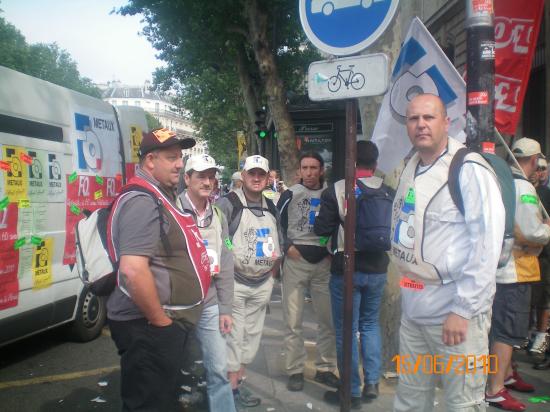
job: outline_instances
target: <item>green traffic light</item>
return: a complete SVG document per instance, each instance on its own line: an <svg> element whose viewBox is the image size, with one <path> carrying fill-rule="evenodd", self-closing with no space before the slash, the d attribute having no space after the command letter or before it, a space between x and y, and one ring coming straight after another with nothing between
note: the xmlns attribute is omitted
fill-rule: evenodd
<svg viewBox="0 0 550 412"><path fill-rule="evenodd" d="M263 138L262 139L266 137L267 136L267 132L263 130L262 130L260 131L259 132L259 138Z"/></svg>

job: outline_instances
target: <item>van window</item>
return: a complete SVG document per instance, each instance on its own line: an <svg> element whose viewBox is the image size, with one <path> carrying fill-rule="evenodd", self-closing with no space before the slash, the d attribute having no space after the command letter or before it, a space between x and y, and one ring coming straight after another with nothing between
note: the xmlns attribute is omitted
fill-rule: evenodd
<svg viewBox="0 0 550 412"><path fill-rule="evenodd" d="M17 135L30 137L59 142L63 142L63 135L62 128L42 123L0 114L0 132Z"/></svg>

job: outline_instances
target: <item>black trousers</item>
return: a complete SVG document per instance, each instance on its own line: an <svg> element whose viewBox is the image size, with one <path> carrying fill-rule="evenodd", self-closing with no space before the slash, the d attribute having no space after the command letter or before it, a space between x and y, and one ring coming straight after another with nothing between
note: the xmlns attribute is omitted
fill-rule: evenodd
<svg viewBox="0 0 550 412"><path fill-rule="evenodd" d="M166 327L156 327L148 323L145 318L127 321L118 321L108 320L112 338L116 345L120 356L121 372L121 396L123 404L122 411L173 411L177 409L177 384L180 371L180 367L184 357L184 348L192 326L176 322Z"/></svg>

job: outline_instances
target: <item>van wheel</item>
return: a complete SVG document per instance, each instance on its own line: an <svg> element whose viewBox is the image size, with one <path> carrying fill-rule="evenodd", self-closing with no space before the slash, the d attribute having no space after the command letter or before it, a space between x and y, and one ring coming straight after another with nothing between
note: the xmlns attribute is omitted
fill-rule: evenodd
<svg viewBox="0 0 550 412"><path fill-rule="evenodd" d="M106 320L106 302L105 298L96 296L86 288L82 292L75 320L70 325L68 331L68 335L71 340L82 342L86 342L94 339L99 336Z"/></svg>

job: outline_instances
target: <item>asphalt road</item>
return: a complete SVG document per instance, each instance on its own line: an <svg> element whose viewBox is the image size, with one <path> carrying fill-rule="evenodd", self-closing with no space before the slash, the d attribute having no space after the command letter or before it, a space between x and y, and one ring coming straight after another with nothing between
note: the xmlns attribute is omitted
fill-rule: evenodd
<svg viewBox="0 0 550 412"><path fill-rule="evenodd" d="M118 393L119 387L119 360L115 347L110 338L108 329L106 327L99 338L91 342L85 343L67 342L59 330L48 332L20 341L0 349L0 410L5 412L20 411L119 411L121 407Z"/></svg>

